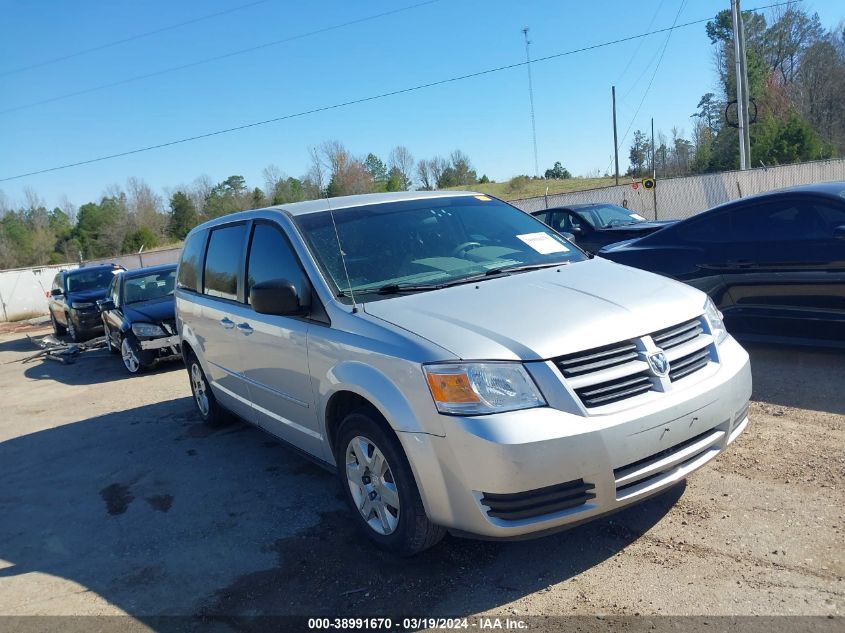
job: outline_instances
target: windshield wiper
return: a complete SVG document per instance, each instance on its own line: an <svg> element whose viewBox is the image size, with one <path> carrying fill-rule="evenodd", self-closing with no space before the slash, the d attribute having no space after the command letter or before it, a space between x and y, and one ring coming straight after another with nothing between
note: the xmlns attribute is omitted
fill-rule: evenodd
<svg viewBox="0 0 845 633"><path fill-rule="evenodd" d="M351 294L397 294L405 292L413 293L434 290L439 288L446 287L442 284L421 285L405 284L397 284L393 283L384 285L376 288L371 287L358 289L351 289L341 290L337 296L345 297Z"/></svg>
<svg viewBox="0 0 845 633"><path fill-rule="evenodd" d="M563 265L568 265L570 261L561 261L563 262L545 263L527 264L510 266L491 269L485 272L483 276L491 276L515 272L520 272L538 269L547 268Z"/></svg>

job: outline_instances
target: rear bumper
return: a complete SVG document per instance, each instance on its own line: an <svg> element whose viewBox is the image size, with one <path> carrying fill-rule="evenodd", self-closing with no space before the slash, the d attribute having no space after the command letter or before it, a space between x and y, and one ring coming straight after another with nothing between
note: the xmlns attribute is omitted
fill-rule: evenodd
<svg viewBox="0 0 845 633"><path fill-rule="evenodd" d="M751 393L751 375L748 355L731 337L719 347L720 363L684 386L647 403L607 415L578 416L549 407L474 418L441 416L446 437L409 433L399 434L416 476L426 509L434 522L457 531L487 538L514 538L551 531L613 512L671 487L721 453L747 427L747 406Z"/></svg>

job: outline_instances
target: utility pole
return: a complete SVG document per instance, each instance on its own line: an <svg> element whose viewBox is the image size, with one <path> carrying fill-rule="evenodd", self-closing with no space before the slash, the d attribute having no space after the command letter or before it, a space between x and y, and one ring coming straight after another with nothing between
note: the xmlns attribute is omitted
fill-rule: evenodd
<svg viewBox="0 0 845 633"><path fill-rule="evenodd" d="M612 86L612 100L613 122L614 153L615 167L615 184L619 186L619 164L618 149L617 130L616 107L616 99L615 86Z"/></svg>
<svg viewBox="0 0 845 633"><path fill-rule="evenodd" d="M651 119L651 152L652 174L652 178L656 180L656 172L655 149L654 122L653 116Z"/></svg>
<svg viewBox="0 0 845 633"><path fill-rule="evenodd" d="M530 42L527 35L530 28L526 26L522 30L525 42L526 60L528 79L530 108L534 158L534 173L535 177L539 177L539 169L537 143L536 128L534 106L533 88L531 68L531 62L529 48Z"/></svg>
<svg viewBox="0 0 845 633"><path fill-rule="evenodd" d="M654 180L654 184L652 188L654 212L655 221L658 217L657 199L656 190L657 190L656 183L656 170L655 147L654 124L654 120L652 116L651 121L651 150L652 172L652 179Z"/></svg>
<svg viewBox="0 0 845 633"><path fill-rule="evenodd" d="M737 99L737 112L740 158L740 170L749 169L750 165L749 106L748 83L745 48L745 35L739 0L731 0L733 34L734 38L735 72Z"/></svg>

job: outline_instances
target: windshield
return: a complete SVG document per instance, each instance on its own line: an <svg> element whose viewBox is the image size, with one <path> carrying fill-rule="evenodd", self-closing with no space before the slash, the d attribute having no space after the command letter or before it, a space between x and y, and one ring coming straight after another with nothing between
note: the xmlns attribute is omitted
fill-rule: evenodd
<svg viewBox="0 0 845 633"><path fill-rule="evenodd" d="M608 228L647 221L644 217L631 211L623 207L607 204L609 205L599 205L577 210L591 222L595 228Z"/></svg>
<svg viewBox="0 0 845 633"><path fill-rule="evenodd" d="M337 236L329 212L302 215L294 218L316 260L340 292L382 289L388 286L435 286L491 273L496 274L502 269L580 261L586 258L578 249L541 222L511 206L486 196L479 195L418 200L344 209L335 213ZM338 237L345 255L346 271L339 255Z"/></svg>
<svg viewBox="0 0 845 633"><path fill-rule="evenodd" d="M67 292L75 292L97 290L106 290L112 281L114 274L119 273L121 269L101 268L100 269L74 272L66 276L66 288Z"/></svg>
<svg viewBox="0 0 845 633"><path fill-rule="evenodd" d="M166 297L172 295L175 287L176 269L162 271L141 276L135 276L125 279L124 288L124 298L123 303L128 304L151 300Z"/></svg>

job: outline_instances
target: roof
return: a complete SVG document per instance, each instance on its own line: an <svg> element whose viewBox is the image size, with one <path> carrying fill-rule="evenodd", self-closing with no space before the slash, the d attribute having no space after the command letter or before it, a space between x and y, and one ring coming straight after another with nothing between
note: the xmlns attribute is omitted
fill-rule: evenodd
<svg viewBox="0 0 845 633"><path fill-rule="evenodd" d="M66 271L60 271L66 274L71 274L77 272L85 272L97 269L123 269L123 267L117 264L111 263L99 263L97 264L92 264L90 265L86 264L74 269L64 270Z"/></svg>
<svg viewBox="0 0 845 633"><path fill-rule="evenodd" d="M336 211L347 208L413 200L433 199L448 197L479 195L478 192L466 191L441 191L408 191L352 195L326 199L322 199L279 205L269 208L282 210L293 216L326 211Z"/></svg>
<svg viewBox="0 0 845 633"><path fill-rule="evenodd" d="M128 278L150 274L158 272L164 272L170 270L176 270L177 264L173 263L171 264L165 264L129 270L124 272L124 276Z"/></svg>

